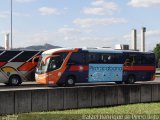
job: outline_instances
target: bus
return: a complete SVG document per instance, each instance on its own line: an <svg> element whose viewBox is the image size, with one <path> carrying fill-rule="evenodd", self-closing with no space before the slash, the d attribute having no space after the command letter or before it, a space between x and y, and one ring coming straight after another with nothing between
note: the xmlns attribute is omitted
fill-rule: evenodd
<svg viewBox="0 0 160 120"><path fill-rule="evenodd" d="M114 82L118 84L124 83L128 84L132 84L136 82L137 81L150 81L155 79L155 74L156 66L155 57L154 53L150 52L143 52L127 50L117 50L105 48L61 48L59 49L54 49L48 50L43 52L40 58L36 69L35 78L37 83L44 84L56 84L60 86L64 85L67 86L74 86L76 82L77 83L87 83L110 82Z"/></svg>
<svg viewBox="0 0 160 120"><path fill-rule="evenodd" d="M36 58L34 63L32 63L32 59L37 56L41 55L42 52L40 51L22 50L0 50L0 83L5 83L7 85L19 85L24 81L34 81L35 79L35 68L38 62L38 58L37 60Z"/></svg>

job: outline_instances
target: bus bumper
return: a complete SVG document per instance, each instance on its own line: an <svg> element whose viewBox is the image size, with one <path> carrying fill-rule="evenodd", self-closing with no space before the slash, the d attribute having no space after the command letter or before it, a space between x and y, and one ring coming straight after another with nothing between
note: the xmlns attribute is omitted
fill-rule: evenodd
<svg viewBox="0 0 160 120"><path fill-rule="evenodd" d="M35 74L35 79L37 83L42 84L48 84L48 76L45 74L41 75L37 74Z"/></svg>

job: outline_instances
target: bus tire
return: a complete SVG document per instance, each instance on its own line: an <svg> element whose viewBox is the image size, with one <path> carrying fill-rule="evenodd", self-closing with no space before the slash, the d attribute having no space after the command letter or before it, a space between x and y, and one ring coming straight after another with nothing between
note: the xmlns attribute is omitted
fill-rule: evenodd
<svg viewBox="0 0 160 120"><path fill-rule="evenodd" d="M76 85L75 84L76 78L73 76L68 76L65 82L65 86L71 87Z"/></svg>
<svg viewBox="0 0 160 120"><path fill-rule="evenodd" d="M21 78L19 77L21 76L16 75L12 75L11 77L10 75L9 81L9 85L14 86L20 85L22 82Z"/></svg>
<svg viewBox="0 0 160 120"><path fill-rule="evenodd" d="M136 81L136 79L134 75L129 75L127 79L126 84L134 84Z"/></svg>

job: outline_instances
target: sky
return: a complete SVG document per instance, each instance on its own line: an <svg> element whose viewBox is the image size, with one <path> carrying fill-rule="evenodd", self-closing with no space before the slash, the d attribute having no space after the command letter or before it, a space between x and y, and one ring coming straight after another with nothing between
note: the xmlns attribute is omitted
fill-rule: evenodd
<svg viewBox="0 0 160 120"><path fill-rule="evenodd" d="M157 43L160 43L160 0L13 0L13 48L24 47L32 45L42 45L48 43L56 46L67 47L113 47L117 44L127 44L131 45L131 29L137 29L138 37L138 49L140 49L140 32L142 27L147 27L146 36L146 51L151 50L155 47ZM10 10L11 0L0 0L0 46L4 46L4 36L6 33L10 33L11 24Z"/></svg>

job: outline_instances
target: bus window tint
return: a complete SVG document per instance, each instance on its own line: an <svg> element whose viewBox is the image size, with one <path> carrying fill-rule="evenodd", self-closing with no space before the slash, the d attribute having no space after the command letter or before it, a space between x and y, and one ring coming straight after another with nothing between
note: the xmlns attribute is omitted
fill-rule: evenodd
<svg viewBox="0 0 160 120"><path fill-rule="evenodd" d="M121 60L122 61L120 58L122 56L119 54L102 54L101 57L101 63L110 64L122 64Z"/></svg>
<svg viewBox="0 0 160 120"><path fill-rule="evenodd" d="M115 54L114 55L114 64L123 64L123 63L122 56L123 58L122 54L117 54L119 53Z"/></svg>
<svg viewBox="0 0 160 120"><path fill-rule="evenodd" d="M85 62L85 58L84 53L72 53L72 54L69 60L68 64L84 64Z"/></svg>
<svg viewBox="0 0 160 120"><path fill-rule="evenodd" d="M65 52L57 54L60 55L61 60L64 61L66 58L68 54L68 52Z"/></svg>
<svg viewBox="0 0 160 120"><path fill-rule="evenodd" d="M142 55L138 54L134 56L133 60L132 65L141 65L141 56Z"/></svg>
<svg viewBox="0 0 160 120"><path fill-rule="evenodd" d="M112 54L103 54L102 53L101 58L102 63L108 63L106 64L113 63L114 63L114 55Z"/></svg>
<svg viewBox="0 0 160 120"><path fill-rule="evenodd" d="M154 54L129 54L131 55L126 55L124 64L125 66L136 65L150 65L155 64L155 58Z"/></svg>
<svg viewBox="0 0 160 120"><path fill-rule="evenodd" d="M63 62L63 58L62 60L60 56L56 57L50 58L50 62L48 67L48 71L50 71L55 70L60 68Z"/></svg>
<svg viewBox="0 0 160 120"><path fill-rule="evenodd" d="M47 56L51 56L50 55L44 54L43 53L39 60L39 62L37 66L38 69L36 69L36 73L45 73L47 70L47 66L49 62L49 58L46 63L47 64L44 64L44 60Z"/></svg>
<svg viewBox="0 0 160 120"><path fill-rule="evenodd" d="M138 64L137 63L137 55L134 55L130 54L132 55L127 55L124 63L124 66L129 66Z"/></svg>
<svg viewBox="0 0 160 120"><path fill-rule="evenodd" d="M143 54L141 57L141 64L148 65L156 64L155 63L155 56L152 54Z"/></svg>
<svg viewBox="0 0 160 120"><path fill-rule="evenodd" d="M49 62L44 66L48 66L48 70L47 71L49 72L60 68L63 63L63 62L67 56L69 54L65 52L61 53L57 53L53 55L60 55L56 57L52 57L47 60L48 61L49 59Z"/></svg>
<svg viewBox="0 0 160 120"><path fill-rule="evenodd" d="M52 71L60 68L68 54L67 52L61 52L63 53L53 54L55 55L59 55L59 56L51 58L50 59L49 66L48 67L48 71Z"/></svg>
<svg viewBox="0 0 160 120"><path fill-rule="evenodd" d="M101 61L101 55L96 53L89 53L88 58L88 63L100 63Z"/></svg>

